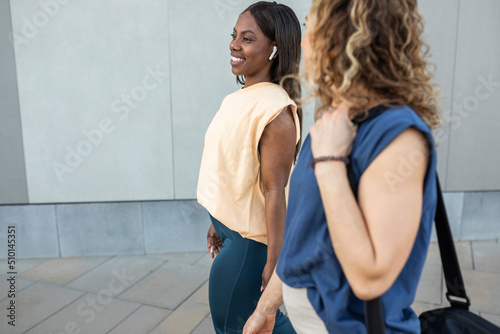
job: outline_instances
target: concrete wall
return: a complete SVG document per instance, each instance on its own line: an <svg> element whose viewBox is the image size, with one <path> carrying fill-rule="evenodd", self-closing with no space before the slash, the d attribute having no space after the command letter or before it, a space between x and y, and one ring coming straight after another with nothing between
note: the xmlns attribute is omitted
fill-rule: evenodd
<svg viewBox="0 0 500 334"><path fill-rule="evenodd" d="M121 1L18 0L9 2L2 0L3 36L7 36L11 17L14 47L2 47L2 66L5 70L2 115L8 122L2 122L2 150L11 157L0 175L12 191L1 191L0 203L61 203L190 199L194 198L204 133L224 96L237 88L228 63L229 36L238 14L253 1L228 1L133 0ZM499 27L500 4L494 0L465 1L453 0L421 1L421 10L427 22L426 37L431 46L432 60L437 66L436 80L442 87L444 108L452 118L437 134L440 143L439 169L447 191L483 191L500 190L500 175L496 172L500 157L488 148L500 141L500 133L494 130L500 120L496 105L500 104L500 43L494 43ZM309 1L287 1L302 21L307 14Z"/></svg>
<svg viewBox="0 0 500 334"><path fill-rule="evenodd" d="M194 201L157 201L159 202L62 204L56 205L0 206L0 220L1 224L0 245L5 246L5 252L0 252L0 259L5 259L7 255L7 226L16 226L16 258L35 258L93 256L123 254L147 254L168 252L200 251L206 249L206 234L209 224L208 213Z"/></svg>
<svg viewBox="0 0 500 334"><path fill-rule="evenodd" d="M238 89L229 66L229 36L240 12L254 0L110 0L106 1L36 0L0 0L0 186L0 245L4 242L6 224L18 224L23 257L68 256L121 253L143 253L204 248L204 233L209 220L193 202L205 131L225 95ZM439 142L439 171L454 220L454 231L456 239L500 237L498 208L500 188L499 155L500 132L495 130L500 124L500 45L496 34L500 31L500 2L493 0L421 0L419 4L426 23L425 36L431 47L432 61L437 67L436 80L442 89L442 105L449 118L435 134ZM295 10L303 22L311 1L282 0ZM314 120L311 105L304 121L304 135ZM177 224L186 209L193 221Z"/></svg>

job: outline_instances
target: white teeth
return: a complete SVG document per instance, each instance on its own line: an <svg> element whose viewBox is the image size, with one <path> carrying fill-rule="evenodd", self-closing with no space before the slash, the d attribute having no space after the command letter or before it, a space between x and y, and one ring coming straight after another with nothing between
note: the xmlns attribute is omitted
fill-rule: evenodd
<svg viewBox="0 0 500 334"><path fill-rule="evenodd" d="M244 59L233 57L231 57L232 60L236 62L240 62L244 61Z"/></svg>

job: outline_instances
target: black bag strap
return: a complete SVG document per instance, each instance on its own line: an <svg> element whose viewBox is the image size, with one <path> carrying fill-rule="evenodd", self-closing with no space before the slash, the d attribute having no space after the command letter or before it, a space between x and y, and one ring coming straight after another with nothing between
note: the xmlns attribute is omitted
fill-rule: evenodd
<svg viewBox="0 0 500 334"><path fill-rule="evenodd" d="M376 299L364 302L365 320L365 325L367 329L367 334L385 334L385 322L380 297L376 298Z"/></svg>
<svg viewBox="0 0 500 334"><path fill-rule="evenodd" d="M471 304L465 290L465 285L463 281L450 227L445 207L442 193L438 176L436 173L437 205L435 219L435 224L443 269L447 290L446 296L452 307L468 310Z"/></svg>
<svg viewBox="0 0 500 334"><path fill-rule="evenodd" d="M380 297L373 300L364 302L365 319L365 323L368 333L377 334L385 334L385 324ZM386 111L389 107L382 105L380 105L368 110L367 114L363 114L356 117L352 120L353 123L358 125L367 120L377 116ZM351 164L350 163L347 167L349 182L355 198L357 199L357 185Z"/></svg>

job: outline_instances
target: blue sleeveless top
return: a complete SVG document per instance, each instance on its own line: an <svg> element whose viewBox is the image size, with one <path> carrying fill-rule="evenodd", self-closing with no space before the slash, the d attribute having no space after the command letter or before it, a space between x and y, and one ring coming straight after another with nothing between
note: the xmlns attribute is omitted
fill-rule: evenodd
<svg viewBox="0 0 500 334"><path fill-rule="evenodd" d="M314 172L310 165L312 158L309 135L304 142L300 155L291 178L284 241L276 269L277 273L284 283L292 287L308 289L308 298L330 333L340 334L344 333L349 334L366 333L364 310L364 302L354 295L335 255L329 234L324 210ZM380 297L385 319L386 333L420 333L420 324L417 316L410 307L414 299L419 280L426 257L437 202L436 183L436 156L432 135L428 126L409 106L392 107L379 115L360 124L351 155L351 166L354 176L354 185L356 189L361 176L371 163L397 136L410 127L416 128L424 134L429 143L429 163L424 182L422 216L420 225L413 248L407 261L400 274L389 290ZM397 176L386 175L387 182L397 182Z"/></svg>

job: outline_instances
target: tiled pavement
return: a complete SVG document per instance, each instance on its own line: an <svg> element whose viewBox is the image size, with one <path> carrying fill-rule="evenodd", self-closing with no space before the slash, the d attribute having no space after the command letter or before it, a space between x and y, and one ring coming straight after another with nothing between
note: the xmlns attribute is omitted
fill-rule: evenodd
<svg viewBox="0 0 500 334"><path fill-rule="evenodd" d="M59 334L101 333L118 334L166 333L173 334L213 334L208 303L208 277L211 261L207 253L172 253L151 255L17 260L16 294L15 299L8 298L9 283L5 274L8 270L6 261L0 261L0 333ZM456 242L457 250L473 311L495 323L500 325L500 242L495 241ZM432 243L414 305L415 311L420 312L446 304L443 288L442 272L437 244ZM15 301L16 313L15 328L9 325L7 315L10 299Z"/></svg>

